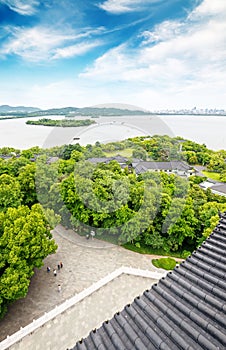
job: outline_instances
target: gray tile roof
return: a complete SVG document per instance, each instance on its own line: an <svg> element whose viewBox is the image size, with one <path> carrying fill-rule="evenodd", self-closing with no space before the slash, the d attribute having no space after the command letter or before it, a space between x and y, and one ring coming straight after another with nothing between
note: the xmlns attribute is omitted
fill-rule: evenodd
<svg viewBox="0 0 226 350"><path fill-rule="evenodd" d="M186 171L191 169L193 168L186 163L181 161L170 161L166 162L150 161L142 161L137 165L141 165L148 169L168 170L179 170Z"/></svg>
<svg viewBox="0 0 226 350"><path fill-rule="evenodd" d="M181 161L170 161L166 162L150 161L144 161L135 158L132 162L132 165L135 170L136 174L140 174L149 170L160 170L181 171L186 172L193 169L192 168L192 167L185 162ZM128 159L119 155L112 157L93 158L89 158L86 160L94 164L103 163L104 163L108 164L110 161L115 160L120 164L122 165L127 163Z"/></svg>
<svg viewBox="0 0 226 350"><path fill-rule="evenodd" d="M153 170L172 171L178 171L187 172L192 170L192 167L186 163L182 161L170 161L166 162L150 161L141 161L138 163L132 163L136 173L139 174L140 174L149 170Z"/></svg>
<svg viewBox="0 0 226 350"><path fill-rule="evenodd" d="M59 157L58 157L54 156L56 157L51 157L47 159L47 164L52 164L59 160Z"/></svg>
<svg viewBox="0 0 226 350"><path fill-rule="evenodd" d="M211 187L212 190L225 194L226 194L226 183L220 183L219 185L219 183Z"/></svg>
<svg viewBox="0 0 226 350"><path fill-rule="evenodd" d="M111 157L111 160L115 160L116 161L120 164L126 163L128 160L128 159L120 155L115 155L117 156Z"/></svg>
<svg viewBox="0 0 226 350"><path fill-rule="evenodd" d="M211 235L193 254L150 289L145 291L142 296L138 296L132 303L119 312L109 321L104 322L98 330L92 330L87 338L76 343L73 350L129 350L134 349L145 350L149 349L198 350L204 349L209 350L226 349L226 214L223 214L217 226Z"/></svg>
<svg viewBox="0 0 226 350"><path fill-rule="evenodd" d="M102 163L108 163L113 160L117 161L120 164L126 163L128 160L127 158L123 157L120 155L115 155L117 156L109 157L102 157L98 158L92 157L94 158L88 158L87 161L88 161L95 164Z"/></svg>

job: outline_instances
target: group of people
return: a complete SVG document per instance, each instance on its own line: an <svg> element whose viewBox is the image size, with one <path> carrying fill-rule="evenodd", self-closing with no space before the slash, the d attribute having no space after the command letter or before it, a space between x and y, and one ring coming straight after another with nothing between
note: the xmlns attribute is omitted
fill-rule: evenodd
<svg viewBox="0 0 226 350"><path fill-rule="evenodd" d="M57 275L57 269L58 271L63 268L63 263L61 262L57 264L57 268L58 269L54 268L53 273L56 278ZM47 266L47 273L50 273L51 269L51 267ZM58 284L58 292L61 292L61 286L62 285Z"/></svg>
<svg viewBox="0 0 226 350"><path fill-rule="evenodd" d="M63 269L63 264L61 261L57 266L58 272L62 267ZM53 271L54 276L56 277L57 275L57 271L55 268ZM48 265L47 267L47 271L48 273L52 270L51 269Z"/></svg>

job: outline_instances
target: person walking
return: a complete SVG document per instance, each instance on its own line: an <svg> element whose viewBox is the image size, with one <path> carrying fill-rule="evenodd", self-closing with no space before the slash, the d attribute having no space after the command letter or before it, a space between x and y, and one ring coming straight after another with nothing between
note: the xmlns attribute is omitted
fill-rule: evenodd
<svg viewBox="0 0 226 350"><path fill-rule="evenodd" d="M53 272L55 277L57 276L57 272L55 268Z"/></svg>
<svg viewBox="0 0 226 350"><path fill-rule="evenodd" d="M62 285L58 284L58 291L60 294L61 290L61 286Z"/></svg>
<svg viewBox="0 0 226 350"><path fill-rule="evenodd" d="M47 271L48 273L52 270L51 269L48 265L47 267Z"/></svg>
<svg viewBox="0 0 226 350"><path fill-rule="evenodd" d="M95 231L92 230L90 233L92 241L94 239L95 235Z"/></svg>
<svg viewBox="0 0 226 350"><path fill-rule="evenodd" d="M60 268L63 268L63 264L64 263L60 262Z"/></svg>
<svg viewBox="0 0 226 350"><path fill-rule="evenodd" d="M57 266L59 271L61 267L59 263Z"/></svg>

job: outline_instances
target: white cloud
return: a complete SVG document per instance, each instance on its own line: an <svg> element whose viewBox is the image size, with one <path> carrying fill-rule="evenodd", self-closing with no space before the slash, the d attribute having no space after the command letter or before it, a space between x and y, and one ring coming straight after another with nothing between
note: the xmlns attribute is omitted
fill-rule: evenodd
<svg viewBox="0 0 226 350"><path fill-rule="evenodd" d="M84 42L69 46L68 46L61 48L57 48L55 51L55 53L52 58L54 59L67 58L68 58L81 55L86 53L96 47L102 44L101 43L100 41L93 41L91 42Z"/></svg>
<svg viewBox="0 0 226 350"><path fill-rule="evenodd" d="M0 0L0 3L2 3L6 5L12 10L22 15L31 15L35 13L39 4L39 1L35 0Z"/></svg>
<svg viewBox="0 0 226 350"><path fill-rule="evenodd" d="M109 82L120 84L128 84L128 87L134 84L137 88L137 92L144 91L152 96L155 90L154 96L171 96L176 106L176 100L180 95L181 99L178 103L185 100L185 95L190 101L193 97L196 101L199 95L203 102L206 93L206 104L212 102L222 100L226 93L226 87L223 82L226 80L226 2L224 6L222 1L216 0L216 9L213 5L213 0L205 0L202 4L193 11L183 23L175 21L168 21L156 26L153 31L145 31L141 37L143 40L139 48L131 50L126 44L110 50L96 60L92 67L88 67L81 75L83 79Z"/></svg>
<svg viewBox="0 0 226 350"><path fill-rule="evenodd" d="M70 40L74 37L70 35L65 35L60 33L54 32L48 29L35 27L37 28L26 29L22 28L12 28L12 37L10 41L2 46L0 53L3 55L15 54L22 57L27 60L32 61L37 61L44 60L50 58L52 54L52 50L56 47L63 44L65 42Z"/></svg>
<svg viewBox="0 0 226 350"><path fill-rule="evenodd" d="M99 7L107 12L109 12L115 14L119 14L127 12L138 11L149 4L156 3L161 1L163 0L146 0L145 2L142 0L107 0L102 3L98 5Z"/></svg>
<svg viewBox="0 0 226 350"><path fill-rule="evenodd" d="M72 33L65 34L62 32L41 27L28 28L30 29L18 28L9 28L8 31L10 31L11 37L0 49L0 56L6 56L12 54L18 55L25 60L33 62L43 62L47 60L65 58L83 54L94 47L101 44L97 41L81 43L77 42L86 37L91 36L92 32L88 29L86 33ZM93 32L96 33L97 29Z"/></svg>
<svg viewBox="0 0 226 350"><path fill-rule="evenodd" d="M225 16L226 6L226 2L223 0L213 0L215 1L207 0L203 0L201 4L197 7L195 9L191 14L190 17L192 18L204 16L216 16L214 15L221 16L221 15Z"/></svg>
<svg viewBox="0 0 226 350"><path fill-rule="evenodd" d="M166 21L156 26L155 30L151 32L147 30L142 33L140 37L144 39L142 43L144 45L145 45L160 41L165 41L170 39L182 33L183 24L179 22L175 21Z"/></svg>
<svg viewBox="0 0 226 350"><path fill-rule="evenodd" d="M222 0L205 0L197 8L193 10L183 22L175 21L167 21L160 24L152 30L147 30L137 39L141 41L140 46L133 50L127 43L111 49L97 59L76 79L73 70L71 75L75 80L67 80L55 83L44 85L36 79L36 85L25 85L23 91L16 93L12 98L12 91L6 92L5 83L1 92L8 104L13 104L10 99L18 98L18 104L23 100L29 100L31 105L36 105L43 108L72 105L80 107L95 104L117 102L132 104L151 110L155 109L192 107L197 106L210 108L217 107L226 109L226 2ZM97 40L91 41L93 34L91 29L78 33L61 31L38 27L31 29L17 28L11 31L12 38L0 48L0 55L14 54L31 61L41 61L66 58L82 54L102 43ZM121 6L131 7L132 1L109 1L102 4ZM139 1L135 0L132 7L139 6ZM140 6L147 3L140 1ZM108 9L112 11L113 7Z"/></svg>
<svg viewBox="0 0 226 350"><path fill-rule="evenodd" d="M96 59L94 66L89 68L84 72L80 74L80 77L84 77L93 78L101 81L111 81L123 79L123 72L130 68L134 68L134 61L127 56L124 51L126 49L124 45L118 47L110 50L102 56Z"/></svg>

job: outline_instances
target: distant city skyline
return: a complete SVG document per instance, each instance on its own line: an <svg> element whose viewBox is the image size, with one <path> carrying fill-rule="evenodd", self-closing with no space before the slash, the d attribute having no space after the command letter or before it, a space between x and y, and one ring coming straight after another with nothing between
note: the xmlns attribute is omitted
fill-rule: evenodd
<svg viewBox="0 0 226 350"><path fill-rule="evenodd" d="M131 104L149 110L175 110L196 108L226 110L226 2L222 0L144 0L74 0L63 0L58 2L51 0L0 0L0 105L23 106L34 106L43 109L68 106L83 107L107 103Z"/></svg>
<svg viewBox="0 0 226 350"><path fill-rule="evenodd" d="M45 109L35 108L35 106L18 106L0 105L0 118L7 118L7 115L11 117L12 115L16 115L18 113L38 113L39 116L44 116L53 115L53 110L55 111L54 114L65 115L85 115L89 116L94 114L96 114L96 109L100 108L100 115L105 116L114 115L113 110L117 110L116 115L118 116L119 111L126 110L124 114L119 114L123 116L128 115L128 110L132 112L131 114L136 115L136 112L144 112L145 114L172 115L205 115L226 116L226 110L224 109L210 108L212 109L204 108L200 108L194 107L191 109L187 109L183 108L179 109L170 109L150 110L139 108L139 106L124 104L110 103L112 104L102 104L90 106L86 106L80 108L75 106L69 106L61 108L54 108ZM109 108L110 112L106 112Z"/></svg>

